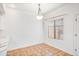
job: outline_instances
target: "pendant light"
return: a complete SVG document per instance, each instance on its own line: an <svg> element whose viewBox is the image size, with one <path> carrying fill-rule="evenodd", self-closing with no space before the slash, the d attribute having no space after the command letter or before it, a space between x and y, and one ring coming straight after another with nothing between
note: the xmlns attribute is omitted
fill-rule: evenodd
<svg viewBox="0 0 79 59"><path fill-rule="evenodd" d="M38 4L38 13L36 17L37 17L37 20L42 20L43 18L42 12L41 11L40 4Z"/></svg>

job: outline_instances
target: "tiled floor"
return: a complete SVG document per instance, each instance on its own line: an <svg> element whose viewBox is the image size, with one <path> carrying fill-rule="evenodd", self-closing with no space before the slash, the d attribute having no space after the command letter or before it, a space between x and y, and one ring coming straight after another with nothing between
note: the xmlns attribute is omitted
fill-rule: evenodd
<svg viewBox="0 0 79 59"><path fill-rule="evenodd" d="M71 56L71 55L63 51L56 48L50 46L46 44L40 44L36 45L28 47L18 49L10 51L8 51L7 55L10 56Z"/></svg>

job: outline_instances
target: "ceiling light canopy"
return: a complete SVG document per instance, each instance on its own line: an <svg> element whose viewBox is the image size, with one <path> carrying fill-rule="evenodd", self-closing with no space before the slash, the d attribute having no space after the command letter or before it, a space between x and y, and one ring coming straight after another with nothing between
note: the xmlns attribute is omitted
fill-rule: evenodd
<svg viewBox="0 0 79 59"><path fill-rule="evenodd" d="M38 4L38 13L36 17L38 20L42 20L43 18L42 12L41 11L40 4Z"/></svg>

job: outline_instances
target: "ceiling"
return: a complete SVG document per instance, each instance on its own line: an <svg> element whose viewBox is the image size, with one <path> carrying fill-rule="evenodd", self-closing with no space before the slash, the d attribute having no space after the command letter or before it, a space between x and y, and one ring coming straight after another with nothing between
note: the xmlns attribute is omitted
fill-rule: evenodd
<svg viewBox="0 0 79 59"><path fill-rule="evenodd" d="M37 14L38 8L38 4L36 3L9 3L5 4L7 6L5 7L12 8L13 8L17 10L21 11L25 12L23 11L28 12L32 14ZM47 12L56 8L64 4L60 3L41 3L40 6L41 9L43 14L47 13Z"/></svg>

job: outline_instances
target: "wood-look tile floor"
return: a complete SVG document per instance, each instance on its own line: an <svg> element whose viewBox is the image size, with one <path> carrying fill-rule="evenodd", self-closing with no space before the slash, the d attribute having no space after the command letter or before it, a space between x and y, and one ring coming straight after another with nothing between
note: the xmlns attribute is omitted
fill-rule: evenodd
<svg viewBox="0 0 79 59"><path fill-rule="evenodd" d="M71 54L69 54L63 51L56 48L50 46L46 44L40 44L36 45L28 47L17 49L10 51L7 52L7 56L71 56Z"/></svg>

